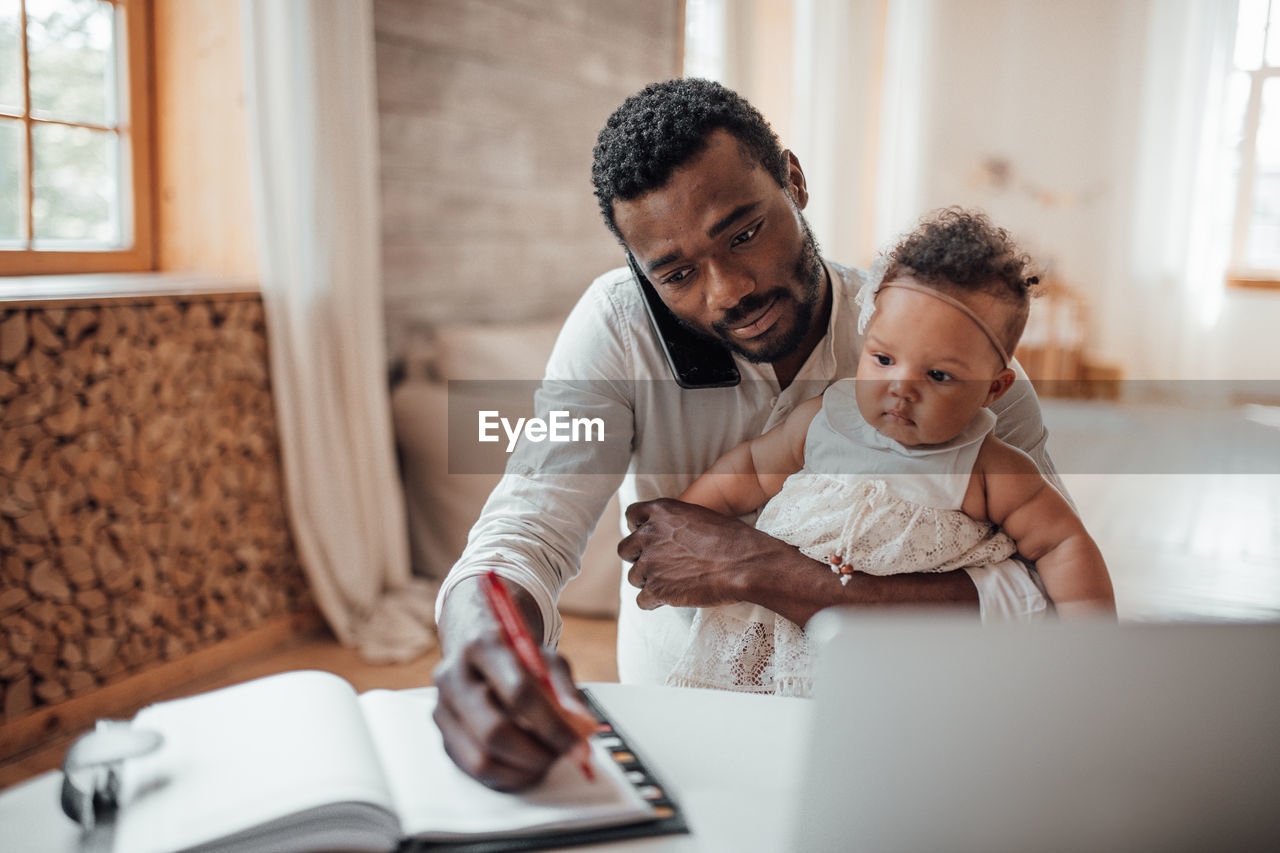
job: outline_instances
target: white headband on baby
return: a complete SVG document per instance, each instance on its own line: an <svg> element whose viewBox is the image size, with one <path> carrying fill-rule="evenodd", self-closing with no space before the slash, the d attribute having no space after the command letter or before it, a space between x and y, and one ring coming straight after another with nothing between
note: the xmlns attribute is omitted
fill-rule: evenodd
<svg viewBox="0 0 1280 853"><path fill-rule="evenodd" d="M865 335L871 319L875 312L875 303L878 293L887 287L896 287L922 293L954 307L974 322L987 338L1001 359L1002 367L1008 367L1010 360L1009 354L989 324L963 302L935 289L913 282L895 280L886 285L883 280L888 267L888 258L882 255L874 262L868 276L855 297L855 304L860 306L858 325L859 334Z"/></svg>

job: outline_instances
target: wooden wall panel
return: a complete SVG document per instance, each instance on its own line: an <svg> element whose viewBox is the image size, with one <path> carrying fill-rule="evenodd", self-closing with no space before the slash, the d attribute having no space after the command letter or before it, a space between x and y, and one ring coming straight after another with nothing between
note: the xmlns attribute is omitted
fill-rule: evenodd
<svg viewBox="0 0 1280 853"><path fill-rule="evenodd" d="M383 221L382 230L385 296L392 353L418 332L449 321L519 320L565 313L594 276L622 263L621 250L601 222L590 184L591 148L605 119L625 97L648 83L680 74L682 0L557 0L375 0Z"/></svg>
<svg viewBox="0 0 1280 853"><path fill-rule="evenodd" d="M156 166L158 234L156 259L159 271L205 273L242 281L256 281L258 271L254 241L238 0L157 0L154 5Z"/></svg>

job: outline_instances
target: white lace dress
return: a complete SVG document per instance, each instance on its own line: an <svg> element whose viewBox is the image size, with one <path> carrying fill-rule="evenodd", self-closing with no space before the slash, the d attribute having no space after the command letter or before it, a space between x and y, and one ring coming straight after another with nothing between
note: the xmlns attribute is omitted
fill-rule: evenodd
<svg viewBox="0 0 1280 853"><path fill-rule="evenodd" d="M878 575L945 571L1000 562L1016 552L1013 540L989 524L977 521L959 511L979 449L995 423L995 415L983 408L959 436L946 444L924 448L906 447L876 431L862 417L856 406L853 380L842 380L829 387L807 434L804 468L787 479L781 491L761 511L756 527L799 548L806 555L824 562L837 562L853 570ZM690 639L666 683L673 685L717 688L756 693L808 696L812 685L812 659L802 628L757 604L741 603L698 610L690 630Z"/></svg>

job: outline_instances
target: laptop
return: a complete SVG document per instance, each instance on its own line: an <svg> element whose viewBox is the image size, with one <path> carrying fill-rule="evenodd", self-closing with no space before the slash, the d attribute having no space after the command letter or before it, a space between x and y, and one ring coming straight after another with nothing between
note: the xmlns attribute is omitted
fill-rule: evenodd
<svg viewBox="0 0 1280 853"><path fill-rule="evenodd" d="M1280 624L1186 624L1132 625L1065 623L994 626L932 614L873 616L864 611L832 610L815 616L808 631L818 650L818 679L798 801L793 811L793 849L808 851L1143 851L1280 850Z"/></svg>

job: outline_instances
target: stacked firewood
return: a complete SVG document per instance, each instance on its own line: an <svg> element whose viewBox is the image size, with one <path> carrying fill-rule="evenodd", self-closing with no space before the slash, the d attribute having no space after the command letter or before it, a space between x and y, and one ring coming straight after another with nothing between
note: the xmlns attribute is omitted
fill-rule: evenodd
<svg viewBox="0 0 1280 853"><path fill-rule="evenodd" d="M99 685L252 629L268 620L312 606L286 523L261 302L253 296L157 297L145 302L104 301L0 308L0 723L91 690Z"/></svg>

